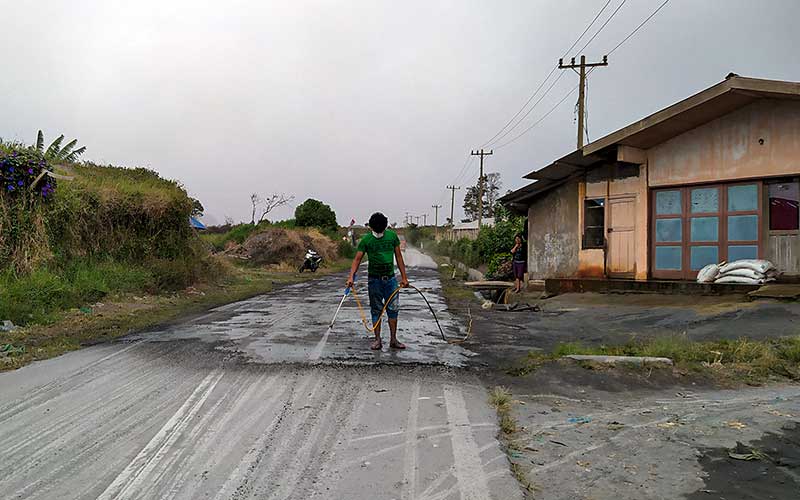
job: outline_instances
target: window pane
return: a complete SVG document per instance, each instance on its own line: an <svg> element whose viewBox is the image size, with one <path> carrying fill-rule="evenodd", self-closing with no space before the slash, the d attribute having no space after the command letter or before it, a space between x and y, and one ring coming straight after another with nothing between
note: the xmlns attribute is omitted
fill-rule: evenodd
<svg viewBox="0 0 800 500"><path fill-rule="evenodd" d="M678 242L682 241L682 220L678 218L673 219L656 219L656 242Z"/></svg>
<svg viewBox="0 0 800 500"><path fill-rule="evenodd" d="M738 260L747 259L758 259L758 247L754 245L732 245L728 247L728 261L731 262Z"/></svg>
<svg viewBox="0 0 800 500"><path fill-rule="evenodd" d="M693 189L691 193L691 213L705 213L718 212L719 208L719 192L718 188L703 188L699 189Z"/></svg>
<svg viewBox="0 0 800 500"><path fill-rule="evenodd" d="M696 242L714 242L718 241L718 234L719 218L715 216L716 217L695 217L691 219L690 232L691 230L691 241Z"/></svg>
<svg viewBox="0 0 800 500"><path fill-rule="evenodd" d="M660 191L656 193L656 214L661 215L682 214L681 197L681 191Z"/></svg>
<svg viewBox="0 0 800 500"><path fill-rule="evenodd" d="M800 184L796 182L773 184L769 184L769 204L770 230L796 230L800 229L800 211L798 202L800 199Z"/></svg>
<svg viewBox="0 0 800 500"><path fill-rule="evenodd" d="M758 196L757 185L743 185L741 186L730 186L728 189L728 211L753 211L758 210Z"/></svg>
<svg viewBox="0 0 800 500"><path fill-rule="evenodd" d="M691 270L700 270L706 265L719 262L718 257L718 246L692 246L690 252Z"/></svg>
<svg viewBox="0 0 800 500"><path fill-rule="evenodd" d="M682 247L678 246L660 246L656 248L655 257L656 270L682 270Z"/></svg>
<svg viewBox="0 0 800 500"><path fill-rule="evenodd" d="M596 228L586 228L584 235L584 248L604 248L604 227L598 227Z"/></svg>
<svg viewBox="0 0 800 500"><path fill-rule="evenodd" d="M758 240L758 216L754 215L746 215L742 216L728 216L728 241L751 241Z"/></svg>
<svg viewBox="0 0 800 500"><path fill-rule="evenodd" d="M604 226L604 211L603 207L593 207L591 208L587 207L585 214L585 226L597 226L601 227Z"/></svg>

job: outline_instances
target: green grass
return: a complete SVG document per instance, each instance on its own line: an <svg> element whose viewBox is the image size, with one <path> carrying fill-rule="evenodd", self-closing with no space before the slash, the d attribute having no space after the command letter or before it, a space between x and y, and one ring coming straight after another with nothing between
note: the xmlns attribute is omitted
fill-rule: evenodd
<svg viewBox="0 0 800 500"><path fill-rule="evenodd" d="M590 346L575 342L558 344L552 353L531 352L523 362L508 372L520 376L530 373L543 363L573 354L588 355L665 357L672 359L678 368L694 371L713 371L720 374L743 378L749 382L758 382L774 376L800 380L800 339L799 335L763 340L755 340L744 338L730 340L726 339L711 341L693 341L685 335L674 335L616 345L606 345Z"/></svg>
<svg viewBox="0 0 800 500"><path fill-rule="evenodd" d="M57 320L61 311L82 307L114 295L134 293L157 293L182 289L198 281L211 281L224 279L228 271L222 263L211 258L194 258L188 256L172 260L152 259L142 264L137 264L107 260L79 259L60 267L56 265L35 270L28 274L16 275L10 271L0 274L0 320L10 320L18 325L39 324L49 324Z"/></svg>

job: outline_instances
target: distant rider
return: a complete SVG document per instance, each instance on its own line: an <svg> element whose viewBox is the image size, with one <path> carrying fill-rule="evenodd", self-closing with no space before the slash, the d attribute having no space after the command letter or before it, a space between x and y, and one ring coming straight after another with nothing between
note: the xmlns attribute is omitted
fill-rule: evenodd
<svg viewBox="0 0 800 500"><path fill-rule="evenodd" d="M398 283L394 271L394 264L395 258L401 275L400 287L408 287L409 283L403 258L400 247L400 240L395 232L387 229L388 220L382 213L377 212L370 217L368 225L372 231L362 237L358 245L357 250L346 285L349 287L353 286L355 275L366 252L368 256L368 290L371 314L375 336L375 341L371 344L371 349L378 350L382 349L381 326L379 316L386 302L398 287ZM406 346L397 340L397 330L399 307L399 296L395 295L387 307L386 311L390 330L390 348L405 349Z"/></svg>

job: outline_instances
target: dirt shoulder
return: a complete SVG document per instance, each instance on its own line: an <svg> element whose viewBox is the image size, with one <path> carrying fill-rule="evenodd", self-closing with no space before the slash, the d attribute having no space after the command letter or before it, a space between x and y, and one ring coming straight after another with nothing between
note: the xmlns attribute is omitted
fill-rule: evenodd
<svg viewBox="0 0 800 500"><path fill-rule="evenodd" d="M122 295L110 297L92 305L64 312L56 322L48 325L35 325L0 333L0 345L11 346L8 353L0 356L0 371L15 369L38 360L47 359L84 346L109 341L134 332L185 319L204 312L214 307L242 300L271 291L281 286L310 280L346 269L350 261L338 260L314 273L300 273L283 270L270 270L252 267L238 267L233 275L220 285L200 284L170 295Z"/></svg>

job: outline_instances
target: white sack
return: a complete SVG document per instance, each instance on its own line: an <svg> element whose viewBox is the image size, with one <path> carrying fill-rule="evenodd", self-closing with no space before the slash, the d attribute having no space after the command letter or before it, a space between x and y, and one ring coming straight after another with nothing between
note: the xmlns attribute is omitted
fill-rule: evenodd
<svg viewBox="0 0 800 500"><path fill-rule="evenodd" d="M697 278L697 283L713 283L719 274L719 265L715 264L709 264L701 269L698 273Z"/></svg>
<svg viewBox="0 0 800 500"><path fill-rule="evenodd" d="M744 259L728 263L720 267L720 274L724 274L737 269L751 269L763 274L774 268L774 265L770 262L766 260L748 259Z"/></svg>
<svg viewBox="0 0 800 500"><path fill-rule="evenodd" d="M744 277L736 276L727 276L719 278L715 281L715 284L750 284L757 285L764 284L765 279L756 279Z"/></svg>
<svg viewBox="0 0 800 500"><path fill-rule="evenodd" d="M741 277L753 279L764 279L769 277L763 273L758 272L748 268L741 268L739 269L734 269L734 270L719 274L718 278L735 276L733 277Z"/></svg>

